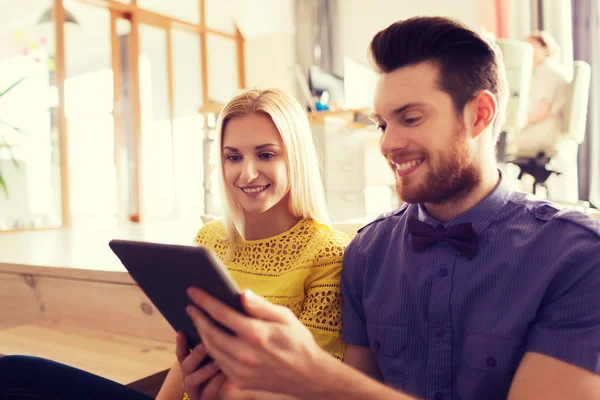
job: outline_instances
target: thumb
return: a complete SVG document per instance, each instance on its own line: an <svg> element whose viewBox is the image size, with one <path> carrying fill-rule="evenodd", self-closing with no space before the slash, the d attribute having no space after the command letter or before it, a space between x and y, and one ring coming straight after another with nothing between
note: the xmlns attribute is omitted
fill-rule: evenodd
<svg viewBox="0 0 600 400"><path fill-rule="evenodd" d="M289 320L290 310L282 306L274 305L263 297L256 294L247 288L241 295L241 302L246 312L252 317L262 320L272 322L285 322Z"/></svg>
<svg viewBox="0 0 600 400"><path fill-rule="evenodd" d="M189 349L187 343L187 339L184 333L182 332L178 332L176 338L176 353L177 359L179 363L182 363L189 353Z"/></svg>

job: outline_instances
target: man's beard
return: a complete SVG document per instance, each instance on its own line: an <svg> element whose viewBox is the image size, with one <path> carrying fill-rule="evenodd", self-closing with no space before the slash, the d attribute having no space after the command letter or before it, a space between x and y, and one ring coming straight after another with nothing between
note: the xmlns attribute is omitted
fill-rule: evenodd
<svg viewBox="0 0 600 400"><path fill-rule="evenodd" d="M454 139L452 148L440 155L435 170L431 164L425 177L417 186L413 185L407 187L403 185L402 178L395 174L396 184L396 193L401 200L408 203L420 203L441 204L458 200L471 192L481 182L481 170L470 156L469 150L465 138L466 133L463 126L459 126L453 135ZM431 157L427 157L427 161L431 161Z"/></svg>

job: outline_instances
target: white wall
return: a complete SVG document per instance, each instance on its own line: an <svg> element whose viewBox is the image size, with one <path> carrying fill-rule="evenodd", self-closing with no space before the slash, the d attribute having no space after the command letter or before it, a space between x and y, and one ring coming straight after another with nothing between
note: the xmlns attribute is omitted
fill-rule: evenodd
<svg viewBox="0 0 600 400"><path fill-rule="evenodd" d="M418 15L436 15L454 17L474 27L479 28L479 6L480 0L456 0L451 2L444 0L339 0L340 24L340 44L342 54L366 63L366 50L371 39L379 30L383 29L393 22ZM294 36L288 32L274 35L257 37L246 40L246 78L248 87L259 86L275 86L296 93L297 85L294 76L293 68L295 64L295 50Z"/></svg>
<svg viewBox="0 0 600 400"><path fill-rule="evenodd" d="M358 61L367 62L366 56L368 45L375 34L395 21L421 15L432 15L452 17L479 29L479 0L456 0L452 1L440 0L340 0L339 3L341 31L340 35L342 54L353 58Z"/></svg>
<svg viewBox="0 0 600 400"><path fill-rule="evenodd" d="M293 69L296 63L295 52L295 40L294 35L287 33L282 34L263 36L251 39L245 41L246 73L246 87L269 86L276 87L287 91L295 96L297 87Z"/></svg>
<svg viewBox="0 0 600 400"><path fill-rule="evenodd" d="M509 36L511 39L524 40L532 31L531 21L532 17L532 5L529 1L517 0L509 0Z"/></svg>
<svg viewBox="0 0 600 400"><path fill-rule="evenodd" d="M277 87L295 94L296 90L296 85L294 77L294 67L296 63L295 50L294 19L294 0L227 0L229 8L236 23L245 40L245 70L247 87L262 87L266 86Z"/></svg>

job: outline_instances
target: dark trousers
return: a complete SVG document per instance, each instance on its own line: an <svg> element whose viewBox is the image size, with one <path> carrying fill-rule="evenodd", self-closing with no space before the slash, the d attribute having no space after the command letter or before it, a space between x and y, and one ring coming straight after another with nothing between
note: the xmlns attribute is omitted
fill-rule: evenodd
<svg viewBox="0 0 600 400"><path fill-rule="evenodd" d="M0 358L0 400L71 400L101 400L150 400L148 396L125 386L109 380L72 367L41 358L26 356L5 356Z"/></svg>

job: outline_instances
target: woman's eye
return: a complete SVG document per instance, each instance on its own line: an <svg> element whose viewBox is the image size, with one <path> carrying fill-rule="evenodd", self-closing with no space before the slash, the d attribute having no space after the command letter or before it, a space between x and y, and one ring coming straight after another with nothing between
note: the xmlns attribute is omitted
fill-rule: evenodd
<svg viewBox="0 0 600 400"><path fill-rule="evenodd" d="M263 153L259 155L259 158L266 160L271 159L274 157L275 157L275 155L271 153Z"/></svg>
<svg viewBox="0 0 600 400"><path fill-rule="evenodd" d="M379 124L377 127L378 130L382 132L385 132L386 127L387 126L383 124Z"/></svg>
<svg viewBox="0 0 600 400"><path fill-rule="evenodd" d="M233 162L238 161L242 158L238 155L232 154L226 156L226 159Z"/></svg>

